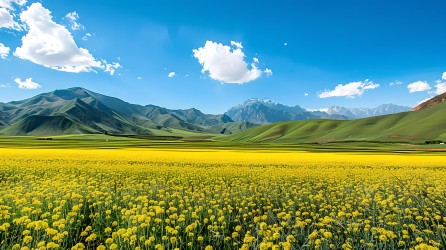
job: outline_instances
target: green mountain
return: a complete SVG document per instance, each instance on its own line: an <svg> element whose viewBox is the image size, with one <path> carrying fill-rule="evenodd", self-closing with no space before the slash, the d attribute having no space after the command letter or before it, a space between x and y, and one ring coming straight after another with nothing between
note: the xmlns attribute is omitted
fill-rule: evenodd
<svg viewBox="0 0 446 250"><path fill-rule="evenodd" d="M446 140L446 101L434 106L417 111L365 118L356 120L321 120L323 119L299 121L281 122L266 125L250 129L233 135L216 137L215 140L249 142L295 143L312 143L316 142L320 143L338 141L378 141L424 142L427 140Z"/></svg>
<svg viewBox="0 0 446 250"><path fill-rule="evenodd" d="M71 134L86 134L98 132L88 127L71 120L63 115L49 116L33 115L19 121L12 125L5 128L2 132L9 135L48 135Z"/></svg>
<svg viewBox="0 0 446 250"><path fill-rule="evenodd" d="M226 115L214 115L204 114L197 109L172 110L152 105L143 106L129 103L117 98L107 96L77 87L68 89L44 93L28 99L6 103L0 103L0 134L9 135L48 135L78 133L138 134L145 135L162 135L166 136L202 134L216 133L215 127L227 123L233 124L233 120ZM233 133L231 125L224 133ZM234 125L234 131L241 131Z"/></svg>

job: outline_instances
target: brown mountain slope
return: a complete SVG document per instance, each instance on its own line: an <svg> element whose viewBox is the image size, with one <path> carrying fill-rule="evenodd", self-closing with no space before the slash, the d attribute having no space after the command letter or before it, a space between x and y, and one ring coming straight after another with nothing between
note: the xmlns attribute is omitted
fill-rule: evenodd
<svg viewBox="0 0 446 250"><path fill-rule="evenodd" d="M445 93L438 95L420 104L412 109L414 111L416 111L424 109L437 105L446 100L446 93Z"/></svg>

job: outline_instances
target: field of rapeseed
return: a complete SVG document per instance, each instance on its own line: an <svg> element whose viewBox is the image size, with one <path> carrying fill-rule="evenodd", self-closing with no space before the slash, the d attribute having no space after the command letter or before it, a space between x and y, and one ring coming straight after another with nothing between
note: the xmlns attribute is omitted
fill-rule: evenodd
<svg viewBox="0 0 446 250"><path fill-rule="evenodd" d="M204 150L110 150L0 149L0 249L343 249L444 249L446 245L446 157L414 155L370 155L264 151L260 152Z"/></svg>

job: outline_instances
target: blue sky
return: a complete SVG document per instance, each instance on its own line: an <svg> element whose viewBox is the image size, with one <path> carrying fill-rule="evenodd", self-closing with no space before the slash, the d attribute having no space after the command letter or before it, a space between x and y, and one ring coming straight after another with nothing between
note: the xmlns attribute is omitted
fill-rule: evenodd
<svg viewBox="0 0 446 250"><path fill-rule="evenodd" d="M445 1L341 1L227 1L223 3L212 1L120 1L54 0L50 1L0 0L0 102L18 100L44 92L78 86L97 92L117 97L132 103L157 105L169 108L197 108L206 113L221 113L251 97L270 98L280 103L314 109L338 105L348 107L373 107L386 103L414 106L419 102L446 90L446 79L441 79L446 69Z"/></svg>

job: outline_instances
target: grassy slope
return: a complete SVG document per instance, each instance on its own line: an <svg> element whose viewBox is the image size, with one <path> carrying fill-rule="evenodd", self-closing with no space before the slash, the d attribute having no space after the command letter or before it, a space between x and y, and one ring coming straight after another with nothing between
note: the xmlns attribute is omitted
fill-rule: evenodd
<svg viewBox="0 0 446 250"><path fill-rule="evenodd" d="M229 123L225 123L216 125L210 127L209 130L212 131L217 134L232 134L240 132L250 128L253 128L259 126L259 125L247 122L227 122Z"/></svg>
<svg viewBox="0 0 446 250"><path fill-rule="evenodd" d="M340 141L381 141L385 142L396 141L421 142L432 139L446 139L446 103L442 103L431 108L413 112L407 112L390 115L374 117L348 121L328 120L312 120L283 122L275 123L247 130L243 132L228 136L221 136L215 137L216 140L231 141L260 142L289 143L302 143Z"/></svg>

